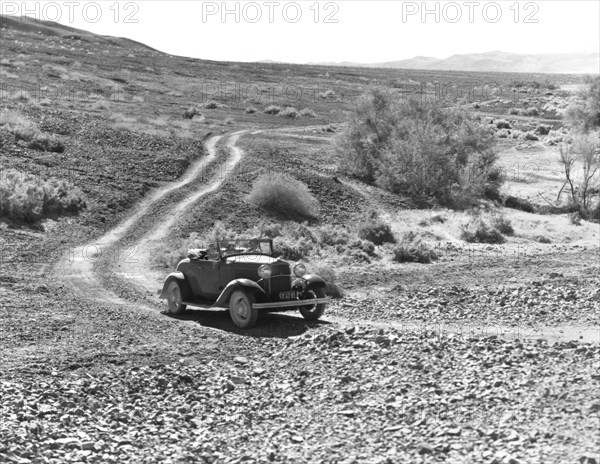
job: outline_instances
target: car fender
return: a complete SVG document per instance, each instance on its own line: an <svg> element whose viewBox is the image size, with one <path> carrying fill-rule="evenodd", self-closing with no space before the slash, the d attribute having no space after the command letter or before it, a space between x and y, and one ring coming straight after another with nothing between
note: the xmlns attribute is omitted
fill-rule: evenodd
<svg viewBox="0 0 600 464"><path fill-rule="evenodd" d="M326 287L326 283L324 279L321 277L315 274L307 274L302 277L306 282L306 286L307 288L314 287Z"/></svg>
<svg viewBox="0 0 600 464"><path fill-rule="evenodd" d="M225 287L213 305L215 307L226 307L229 303L229 299L232 293L236 290L243 289L255 294L259 293L264 295L265 293L261 286L257 283L249 279L241 278L232 281Z"/></svg>
<svg viewBox="0 0 600 464"><path fill-rule="evenodd" d="M172 280L184 281L187 286L187 282L183 273L181 272L173 272L166 277L164 282L162 291L160 294L159 298L162 299L166 299L167 297L167 289Z"/></svg>

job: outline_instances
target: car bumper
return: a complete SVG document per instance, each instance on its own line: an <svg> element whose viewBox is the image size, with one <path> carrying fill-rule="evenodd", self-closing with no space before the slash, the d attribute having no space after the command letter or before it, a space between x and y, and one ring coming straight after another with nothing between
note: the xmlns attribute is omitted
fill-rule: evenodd
<svg viewBox="0 0 600 464"><path fill-rule="evenodd" d="M295 300L275 302L265 303L254 303L253 307L257 309L270 309L292 307L311 306L317 304L327 304L332 300L329 298L316 298L318 299L302 300Z"/></svg>

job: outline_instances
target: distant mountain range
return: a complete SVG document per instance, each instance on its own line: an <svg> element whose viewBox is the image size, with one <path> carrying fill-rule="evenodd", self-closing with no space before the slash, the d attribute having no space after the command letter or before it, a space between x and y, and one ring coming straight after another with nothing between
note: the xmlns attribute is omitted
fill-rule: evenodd
<svg viewBox="0 0 600 464"><path fill-rule="evenodd" d="M578 74L583 73L600 74L600 53L538 54L521 54L498 51L492 51L483 53L458 54L445 58L438 58L422 56L396 61L377 63L331 62L305 63L311 65L337 66L423 70L461 71L497 72L554 73ZM0 15L0 28L9 28L28 32L62 37L66 39L75 39L88 42L116 44L128 48L143 47L154 50L146 45L127 38L104 36L49 21L39 21L11 16ZM263 60L259 63L282 63L272 60Z"/></svg>
<svg viewBox="0 0 600 464"><path fill-rule="evenodd" d="M348 62L331 62L307 63L315 65L361 67L370 67L398 69L410 69L460 71L498 72L549 73L585 73L600 74L600 53L520 54L498 51L491 51L483 53L458 54L445 58L438 58L422 56L396 61L369 64Z"/></svg>

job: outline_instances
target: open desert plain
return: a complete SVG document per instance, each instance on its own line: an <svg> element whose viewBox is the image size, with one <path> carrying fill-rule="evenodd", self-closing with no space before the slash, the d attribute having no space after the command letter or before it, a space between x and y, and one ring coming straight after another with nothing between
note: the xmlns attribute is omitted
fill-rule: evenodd
<svg viewBox="0 0 600 464"><path fill-rule="evenodd" d="M0 75L0 402L0 461L10 463L477 463L599 463L600 292L597 119L577 124L594 95L598 106L598 77L591 75L412 69L213 61L168 54L132 40L101 35L55 23L2 15ZM205 249L215 238L271 238L275 255L323 277L330 301L319 320L306 319L297 311L261 314L255 324L245 329L233 323L227 306L173 312L160 296L164 280L191 249ZM441 188L458 164L456 178Z"/></svg>

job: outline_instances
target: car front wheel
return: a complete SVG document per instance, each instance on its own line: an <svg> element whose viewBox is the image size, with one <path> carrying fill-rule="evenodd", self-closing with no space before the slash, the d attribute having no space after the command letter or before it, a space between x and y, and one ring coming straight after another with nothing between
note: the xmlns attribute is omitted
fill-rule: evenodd
<svg viewBox="0 0 600 464"><path fill-rule="evenodd" d="M258 318L258 310L252 306L255 300L252 294L243 290L235 290L231 296L229 303L229 309L232 320L237 327L244 329L254 326Z"/></svg>
<svg viewBox="0 0 600 464"><path fill-rule="evenodd" d="M183 304L182 297L182 293L181 288L177 280L172 280L168 286L167 295L168 308L170 314L181 314L186 310L187 306Z"/></svg>
<svg viewBox="0 0 600 464"><path fill-rule="evenodd" d="M300 312L305 319L310 320L318 320L324 313L326 304L322 303L320 304L315 304L303 306L299 307ZM324 288L320 287L313 288L309 288L305 293L303 300L308 300L320 298L325 298L326 296Z"/></svg>

